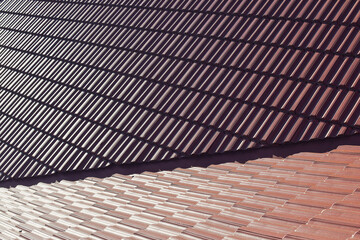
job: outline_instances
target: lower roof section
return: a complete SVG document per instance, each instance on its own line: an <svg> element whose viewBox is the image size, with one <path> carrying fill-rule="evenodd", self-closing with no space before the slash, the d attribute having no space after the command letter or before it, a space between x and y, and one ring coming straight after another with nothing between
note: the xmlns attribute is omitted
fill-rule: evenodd
<svg viewBox="0 0 360 240"><path fill-rule="evenodd" d="M0 211L0 239L40 239L44 238L61 239L211 239L337 239L360 239L360 146L343 145L327 153L317 153L305 152L291 155L285 158L262 158L244 163L232 162L202 167L178 168L172 171L146 172L139 174L127 175L115 174L110 177L102 178L91 177L76 181L62 181L50 184L41 183L28 187L20 185L14 188L1 188Z"/></svg>

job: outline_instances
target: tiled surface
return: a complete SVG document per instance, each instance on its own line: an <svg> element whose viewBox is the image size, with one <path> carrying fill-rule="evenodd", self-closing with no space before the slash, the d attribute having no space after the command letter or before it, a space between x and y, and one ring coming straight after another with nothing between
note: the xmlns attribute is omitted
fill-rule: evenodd
<svg viewBox="0 0 360 240"><path fill-rule="evenodd" d="M48 184L40 183L30 187L18 186L14 188L0 188L0 239L191 239L271 239L304 240L317 239L352 240L359 239L360 227L360 179L345 174L358 168L349 166L360 161L360 146L341 146L330 153L299 153L284 159L274 158L260 159L241 164L234 162L217 165L212 165L207 168L194 167L187 169L176 169L172 171L148 172L128 176L117 174L107 178L88 178L74 182L64 181Z"/></svg>
<svg viewBox="0 0 360 240"><path fill-rule="evenodd" d="M351 134L359 132L360 97L359 58L360 42L360 1L338 1L334 3L325 0L295 1L222 1L175 1L171 0L135 1L38 1L34 0L20 1L5 0L0 2L0 180L47 175L55 172L104 167L112 163L117 164L174 158L196 154L240 150L277 143L304 141ZM338 172L337 168L308 166L300 173L328 174ZM349 167L340 177L357 178L359 172ZM284 169L297 165L296 160L280 167ZM276 179L277 173L270 173L263 178ZM291 173L278 178L291 179Z"/></svg>

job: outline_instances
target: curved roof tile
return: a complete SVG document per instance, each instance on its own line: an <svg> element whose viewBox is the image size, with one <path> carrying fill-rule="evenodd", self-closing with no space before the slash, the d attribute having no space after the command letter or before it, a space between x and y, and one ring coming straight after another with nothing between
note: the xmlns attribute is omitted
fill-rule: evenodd
<svg viewBox="0 0 360 240"><path fill-rule="evenodd" d="M117 174L104 178L88 178L76 181L62 181L50 184L41 183L28 187L18 185L14 188L0 188L0 239L7 239L134 239L272 239L341 239L354 240L360 237L360 178L360 168L356 167L360 162L360 146L341 146L328 153L298 153L285 158L266 158L249 161L245 164L232 162L206 167L179 168L172 171L146 172L141 174L125 175Z"/></svg>
<svg viewBox="0 0 360 240"><path fill-rule="evenodd" d="M287 142L296 142L359 133L360 96L359 16L360 2L342 1L330 5L327 1L199 1L104 1L99 2L71 1L4 1L0 3L1 58L0 161L1 181L10 179L52 174L56 172L106 167L111 164L123 164L161 160L205 153L210 154L254 148Z"/></svg>

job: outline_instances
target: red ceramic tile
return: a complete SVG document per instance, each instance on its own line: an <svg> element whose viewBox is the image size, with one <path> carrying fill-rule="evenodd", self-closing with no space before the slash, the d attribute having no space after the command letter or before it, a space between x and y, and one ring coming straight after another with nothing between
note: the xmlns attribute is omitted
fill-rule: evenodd
<svg viewBox="0 0 360 240"><path fill-rule="evenodd" d="M230 236L224 237L223 240L241 240L245 239L250 240L264 240L275 239L271 237L267 238L263 236L259 236L249 235L253 233L248 234L244 232L238 232Z"/></svg>
<svg viewBox="0 0 360 240"><path fill-rule="evenodd" d="M259 159L253 160L246 162L245 166L250 165L256 165L265 166L269 166L269 167L283 162L285 160L281 158L263 158Z"/></svg>
<svg viewBox="0 0 360 240"><path fill-rule="evenodd" d="M166 209L171 212L177 212L182 211L188 208L188 206L183 204L168 202L170 201L165 201L167 202L161 203L159 204L154 207L155 208L161 208Z"/></svg>
<svg viewBox="0 0 360 240"><path fill-rule="evenodd" d="M276 189L266 189L266 190L258 192L257 195L271 197L281 199L288 200L297 196L297 193L286 191L280 191Z"/></svg>
<svg viewBox="0 0 360 240"><path fill-rule="evenodd" d="M41 235L37 234L33 232L22 232L21 235L23 237L26 239L37 240L41 240L45 238L49 238L53 235L52 234L50 235L46 234L43 230L41 233Z"/></svg>
<svg viewBox="0 0 360 240"><path fill-rule="evenodd" d="M115 210L111 211L109 211L105 213L105 214L116 217L116 218L123 219L128 218L133 215L132 214L131 212L124 212L120 210L121 211Z"/></svg>
<svg viewBox="0 0 360 240"><path fill-rule="evenodd" d="M169 239L170 235L165 232L166 231L162 232L149 229L142 229L135 234L145 238L146 239L155 239L164 240Z"/></svg>
<svg viewBox="0 0 360 240"><path fill-rule="evenodd" d="M46 226L47 226L54 229L56 231L62 232L66 230L67 228L68 230L68 226L65 225L57 222L55 221L47 223L46 222Z"/></svg>
<svg viewBox="0 0 360 240"><path fill-rule="evenodd" d="M266 196L283 199L288 199L296 197L297 195L302 194L306 192L307 188L303 187L287 185L283 184L277 184L273 187L270 187L266 189L263 191L258 192L257 195L261 195Z"/></svg>
<svg viewBox="0 0 360 240"><path fill-rule="evenodd" d="M267 179L271 180L280 181L287 178L288 177L293 176L296 172L296 171L281 169L269 169L268 171L264 171L257 174L252 177L262 179Z"/></svg>
<svg viewBox="0 0 360 240"><path fill-rule="evenodd" d="M352 163L348 164L348 167L356 168L360 168L360 160L354 160Z"/></svg>
<svg viewBox="0 0 360 240"><path fill-rule="evenodd" d="M342 200L336 203L337 205L350 206L348 207L360 208L360 193L359 188L357 191L352 194L348 195Z"/></svg>
<svg viewBox="0 0 360 240"><path fill-rule="evenodd" d="M206 229L209 231L220 234L220 235L225 236L233 234L237 231L238 227L227 223L217 221L217 220L211 218L206 221L198 223L194 228L201 229Z"/></svg>
<svg viewBox="0 0 360 240"><path fill-rule="evenodd" d="M294 231L288 234L284 239L308 239L321 240L325 239L334 240L345 239L351 236L351 234L337 231L336 229L320 229L318 228L305 225L302 225Z"/></svg>
<svg viewBox="0 0 360 240"><path fill-rule="evenodd" d="M81 220L88 221L92 219L94 217L92 216L91 215L79 212L75 212L75 213L70 214L70 216L77 218Z"/></svg>
<svg viewBox="0 0 360 240"><path fill-rule="evenodd" d="M173 236L168 239L170 240L197 240L198 238L185 234L182 234L178 236Z"/></svg>
<svg viewBox="0 0 360 240"><path fill-rule="evenodd" d="M159 232L165 235L172 236L177 236L186 229L186 227L178 226L179 225L174 225L170 223L162 222L157 222L159 223L155 223L149 226L146 230Z"/></svg>
<svg viewBox="0 0 360 240"><path fill-rule="evenodd" d="M281 206L286 203L287 200L278 198L275 198L264 196L257 195L252 198L248 198L241 201L236 204L235 206L240 208L249 209L255 211L262 212L266 212L271 210L277 207L277 206Z"/></svg>
<svg viewBox="0 0 360 240"><path fill-rule="evenodd" d="M313 221L323 222L332 224L352 227L360 229L360 215L358 214L354 214L354 212L353 211L349 211L334 209L327 209L313 219Z"/></svg>
<svg viewBox="0 0 360 240"><path fill-rule="evenodd" d="M45 214L38 217L41 218L42 218L50 222L55 222L60 218L59 216L55 216L50 214Z"/></svg>
<svg viewBox="0 0 360 240"><path fill-rule="evenodd" d="M198 203L195 205L191 205L193 206L188 207L188 209L194 211L204 213L213 215L214 214L219 214L222 210L222 208L215 206L210 205L206 204Z"/></svg>
<svg viewBox="0 0 360 240"><path fill-rule="evenodd" d="M243 165L237 162L228 162L226 163L215 165L209 165L212 166L214 168L216 168L225 170L229 171L228 170L236 169L240 166Z"/></svg>
<svg viewBox="0 0 360 240"><path fill-rule="evenodd" d="M215 206L225 210L225 209L229 209L234 206L234 203L232 202L225 201L218 199L211 198L207 199L201 202L201 203L211 206Z"/></svg>
<svg viewBox="0 0 360 240"><path fill-rule="evenodd" d="M190 210L186 210L184 211L175 213L174 216L182 217L186 219L191 219L198 222L202 222L208 219L213 215L205 213Z"/></svg>
<svg viewBox="0 0 360 240"><path fill-rule="evenodd" d="M241 175L230 173L228 174L219 176L215 179L212 180L213 183L217 183L230 185L233 186L237 184L241 181L247 180L248 179L252 177L248 175Z"/></svg>
<svg viewBox="0 0 360 240"><path fill-rule="evenodd" d="M333 205L331 209L342 211L350 211L354 213L355 214L356 214L360 213L360 208L356 208L349 206L342 205L341 203L337 203Z"/></svg>
<svg viewBox="0 0 360 240"><path fill-rule="evenodd" d="M260 237L267 239L267 238L280 239L286 236L287 233L298 228L300 224L291 222L268 218L263 217L258 221L253 222L248 225L244 227L240 227L238 231L238 232Z"/></svg>
<svg viewBox="0 0 360 240"><path fill-rule="evenodd" d="M74 240L79 239L79 235L78 237L77 235L66 232L59 232L55 234L54 235L54 236L64 240Z"/></svg>
<svg viewBox="0 0 360 240"><path fill-rule="evenodd" d="M360 181L360 168L356 168L348 167L341 171L336 173L331 176L342 178L358 181Z"/></svg>
<svg viewBox="0 0 360 240"><path fill-rule="evenodd" d="M199 222L193 219L188 218L184 218L183 215L179 215L175 214L172 216L168 216L164 218L163 219L162 221L167 223L171 223L171 224L179 226L188 228L191 227L196 226L194 225L198 223Z"/></svg>
<svg viewBox="0 0 360 240"><path fill-rule="evenodd" d="M172 192L179 194L182 194L188 192L189 190L185 188L179 187L175 185L171 185L164 188L165 189Z"/></svg>
<svg viewBox="0 0 360 240"><path fill-rule="evenodd" d="M220 194L215 194L211 195L212 200L213 199L217 199L235 203L244 199L247 198L254 196L257 193L254 191L249 191L241 189L229 189L228 191L224 191L219 193Z"/></svg>
<svg viewBox="0 0 360 240"><path fill-rule="evenodd" d="M210 219L211 219L228 224L236 226L245 226L249 224L251 222L255 220L259 220L264 214L262 212L258 212L243 208L237 207L235 207L228 210L223 211L218 214L213 215Z"/></svg>
<svg viewBox="0 0 360 240"><path fill-rule="evenodd" d="M295 198L289 200L290 204L291 203L308 206L313 207L325 208L329 208L335 203L344 199L345 195L333 193L320 192L316 191L310 191L310 190L303 194L299 195Z"/></svg>
<svg viewBox="0 0 360 240"><path fill-rule="evenodd" d="M229 226L234 226L239 227L248 225L251 222L253 222L249 219L244 218L240 218L237 216L226 215L225 213L221 213L216 215L215 215L210 218L215 221L227 224Z"/></svg>
<svg viewBox="0 0 360 240"><path fill-rule="evenodd" d="M318 208L305 207L305 206L293 204L288 204L283 206L277 207L271 211L268 211L265 215L266 217L271 218L302 224L306 224L307 222L318 214L321 213L322 209Z"/></svg>
<svg viewBox="0 0 360 240"><path fill-rule="evenodd" d="M314 190L328 192L345 194L349 194L353 193L356 189L360 187L360 182L354 182L342 179L334 178L329 178L324 181L325 182L320 182L315 185L310 187L311 190Z"/></svg>
<svg viewBox="0 0 360 240"><path fill-rule="evenodd" d="M209 196L211 195L207 194L199 193L191 191L190 191L186 192L186 193L182 195L182 197L190 199L193 199L199 201L205 200L211 197Z"/></svg>
<svg viewBox="0 0 360 240"><path fill-rule="evenodd" d="M307 225L318 229L327 230L331 230L335 229L339 232L341 232L345 234L350 234L352 235L359 230L356 228L350 226L333 224L331 223L319 221L313 220L311 220Z"/></svg>
<svg viewBox="0 0 360 240"><path fill-rule="evenodd" d="M133 228L140 229L146 229L149 225L149 223L148 222L144 222L140 220L136 219L137 220L131 219L124 219L119 222L122 225L129 226Z"/></svg>
<svg viewBox="0 0 360 240"><path fill-rule="evenodd" d="M346 154L334 152L331 152L329 155L325 156L319 161L317 162L331 163L333 164L346 165L350 164L360 158L358 157L360 156Z"/></svg>
<svg viewBox="0 0 360 240"><path fill-rule="evenodd" d="M280 161L274 165L272 165L272 168L278 169L282 169L293 170L295 171L303 169L307 166L311 166L313 163L314 162L305 160L307 161L302 160L290 159L287 158L282 161Z"/></svg>
<svg viewBox="0 0 360 240"><path fill-rule="evenodd" d="M154 191L154 193L156 196L160 196L166 198L174 198L178 196L179 194L178 192L170 191L167 189L161 188L163 189L157 190L159 191ZM190 187L189 188L190 190Z"/></svg>
<svg viewBox="0 0 360 240"><path fill-rule="evenodd" d="M168 160L181 157L250 149L288 142L298 142L359 133L358 63L358 2L339 1L330 6L327 1L266 2L248 1L224 2L217 6L200 2L183 3L179 5L166 2L109 3L80 4L76 2L15 2L2 0L3 36L2 50L5 56L2 68L3 77L0 130L1 146L3 179L14 179L76 170L101 169L110 165L121 165ZM155 174L147 173L133 181L138 188L154 180ZM181 170L202 178L213 179L214 173L208 176L196 169ZM358 149L349 146L337 149L343 153L357 153ZM316 160L321 154L303 153L301 157ZM80 13L70 20L64 13L69 9ZM42 36L41 29L57 29L54 34ZM95 184L107 188L117 185L111 181ZM13 169L8 166L17 166L19 158L26 163L20 168ZM256 170L237 169L252 176ZM162 24L154 17L160 11ZM56 28L49 19L56 19ZM84 187L72 186L79 191Z"/></svg>
<svg viewBox="0 0 360 240"><path fill-rule="evenodd" d="M109 232L103 231L98 231L94 233L92 233L92 235L97 237L101 239L108 240L115 240L119 239L119 235Z"/></svg>
<svg viewBox="0 0 360 240"><path fill-rule="evenodd" d="M274 186L277 182L276 180L272 179L266 179L252 178L247 181L243 181L238 183L235 187L241 189L259 192L257 191L263 190L269 187Z"/></svg>
<svg viewBox="0 0 360 240"><path fill-rule="evenodd" d="M340 145L342 146L338 146L337 149L332 150L331 152L338 152L350 154L360 154L360 147L355 145Z"/></svg>
<svg viewBox="0 0 360 240"><path fill-rule="evenodd" d="M284 179L279 180L280 183L284 184L297 186L304 187L310 187L317 184L317 183L325 181L325 180L329 177L325 176L314 175L301 173L297 173L292 176L288 177Z"/></svg>
<svg viewBox="0 0 360 240"><path fill-rule="evenodd" d="M176 172L189 175L190 177L193 174L197 174L200 170L200 168L192 167L190 168L177 168L174 170L172 171Z"/></svg>
<svg viewBox="0 0 360 240"><path fill-rule="evenodd" d="M17 227L21 229L23 231L31 232L33 228L32 226L24 222L24 223L17 224Z"/></svg>
<svg viewBox="0 0 360 240"><path fill-rule="evenodd" d="M85 221L87 222L83 222L79 224L85 227L93 229L93 230L102 231L108 226L104 224L98 223L91 221Z"/></svg>
<svg viewBox="0 0 360 240"><path fill-rule="evenodd" d="M169 209L159 208L151 208L144 211L144 212L157 215L162 217L171 216L175 213L172 211L167 210Z"/></svg>
<svg viewBox="0 0 360 240"><path fill-rule="evenodd" d="M212 187L207 185L205 186L199 186L196 188L192 190L195 192L201 193L209 195L218 194L224 190L224 188L220 188ZM226 187L225 189L227 189Z"/></svg>
<svg viewBox="0 0 360 240"><path fill-rule="evenodd" d="M276 168L277 164L270 167L264 167L267 160L260 164L244 164L252 171L257 171L256 175L245 175L232 170L219 170L214 166L208 171L204 168L191 168L198 173L208 173L217 177L206 179L204 174L201 178L192 176L178 175L184 177L180 181L184 185L174 184L154 178L154 173L143 176L136 175L131 178L122 178L118 175L120 181L111 181L112 177L96 180L97 184L86 197L81 192L85 190L64 191L63 194L33 194L37 191L47 192L47 184L40 185L28 192L26 187L16 188L9 191L5 189L3 207L0 211L0 224L6 226L16 224L24 231L29 232L41 230L44 234L64 238L77 239L83 236L92 236L102 239L270 239L290 239L297 240L306 238L317 239L352 239L360 228L359 222L360 182L351 178L325 175L325 171L331 171L345 165L341 163L319 161L314 164L311 160L291 160L294 165L304 164L304 169L310 166L319 166L320 170L324 169L323 175L299 173L300 169ZM64 186L76 185L75 189L86 189L87 183L82 184L82 180L72 182L65 182ZM38 232L34 233L24 236L35 239L38 237ZM166 174L171 175L170 171L157 173L156 175ZM37 199L28 204L27 199ZM11 214L5 222L6 213ZM0 238L4 234L0 228ZM310 159L311 154L304 154ZM35 229L43 224L43 228ZM332 234L335 228L337 233Z"/></svg>
<svg viewBox="0 0 360 240"><path fill-rule="evenodd" d="M288 159L301 160L306 160L312 162L316 162L318 160L322 159L326 154L319 153L303 152L301 153L299 153L291 155L287 157Z"/></svg>
<svg viewBox="0 0 360 240"><path fill-rule="evenodd" d="M202 229L198 229L190 228L183 232L181 236L185 238L186 239L211 239L218 240L222 239L222 236L218 234L212 234L212 233Z"/></svg>
<svg viewBox="0 0 360 240"><path fill-rule="evenodd" d="M200 200L196 198L190 198L190 199L185 196L181 195L179 196L173 197L168 200L171 202L178 203L183 205L187 205L188 206L193 205L199 202Z"/></svg>
<svg viewBox="0 0 360 240"><path fill-rule="evenodd" d="M177 185L188 189L196 188L197 187L201 184L208 184L206 183L210 181L208 180L203 179L205 180L198 179L192 178L191 179L181 180L177 183Z"/></svg>
<svg viewBox="0 0 360 240"><path fill-rule="evenodd" d="M326 176L330 176L342 171L343 170L345 169L345 165L336 165L320 163L315 163L314 165L308 166L303 169L298 171L300 173L310 174L315 175Z"/></svg>
<svg viewBox="0 0 360 240"><path fill-rule="evenodd" d="M235 169L230 172L237 174L250 175L255 175L261 172L265 171L269 169L269 167L265 166L256 165L252 165L248 164L250 165L242 165Z"/></svg>
<svg viewBox="0 0 360 240"><path fill-rule="evenodd" d="M226 169L225 165L226 166L225 164L212 164L207 167L208 168L203 168L203 171L207 172L206 173L218 175L225 175L229 173L230 172Z"/></svg>
<svg viewBox="0 0 360 240"><path fill-rule="evenodd" d="M223 175L227 173L227 171L219 171L219 170L217 171L213 170L209 171L209 169L205 169L197 173L193 174L192 175L192 176L197 177L209 179L215 179L219 176Z"/></svg>

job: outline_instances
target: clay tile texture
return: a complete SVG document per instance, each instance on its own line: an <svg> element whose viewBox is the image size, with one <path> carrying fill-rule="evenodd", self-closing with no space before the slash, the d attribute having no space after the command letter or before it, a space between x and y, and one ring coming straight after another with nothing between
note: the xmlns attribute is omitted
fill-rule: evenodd
<svg viewBox="0 0 360 240"><path fill-rule="evenodd" d="M62 181L49 184L41 183L31 186L19 186L12 188L0 188L0 239L196 239L275 239L298 240L308 239L352 240L359 239L360 229L360 168L351 166L360 163L360 146L341 146L329 153L301 153L285 158L272 158L252 160L244 164L232 162L206 167L198 167L129 175L114 174L110 177L102 178L91 177L76 181ZM327 172L305 172L299 167L302 163L304 169L314 166L337 166L336 171L329 167ZM347 172L358 172L357 177ZM246 169L257 169L257 171L243 171ZM303 164L305 158L310 164ZM345 163L342 159L352 159Z"/></svg>
<svg viewBox="0 0 360 240"><path fill-rule="evenodd" d="M225 0L207 1L116 1L56 1L36 0L20 1L2 0L0 6L0 181L35 177L76 170L98 169L108 166L174 159L192 156L250 149L291 142L300 142L356 134L360 129L360 77L360 31L360 1L229 1ZM337 166L329 167L322 163L317 166L307 166L298 173L318 177L330 175L351 180L358 179L356 164L342 173ZM265 172L261 179L294 181L288 168L299 165L295 162L283 163L281 173ZM149 229L141 235L168 234ZM196 228L189 236L200 234L201 228ZM284 193L284 200L292 195ZM71 231L69 237L77 234Z"/></svg>
<svg viewBox="0 0 360 240"><path fill-rule="evenodd" d="M0 0L0 186L0 239L57 239L68 240L83 239L106 240L110 239L235 240L356 240L360 239L360 1L334 1L316 0L300 1L234 0L192 1L160 0L143 1L113 0L91 1L57 0L30 0L22 1ZM170 163L174 165L164 168L157 164Z"/></svg>

